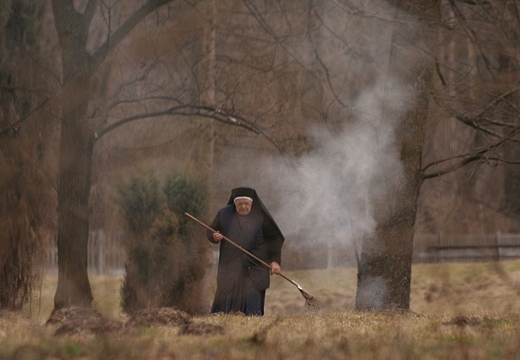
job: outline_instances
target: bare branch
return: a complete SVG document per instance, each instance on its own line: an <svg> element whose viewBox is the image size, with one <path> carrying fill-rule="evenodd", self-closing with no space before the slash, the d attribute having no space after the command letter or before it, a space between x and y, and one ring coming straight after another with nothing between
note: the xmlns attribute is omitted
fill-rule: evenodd
<svg viewBox="0 0 520 360"><path fill-rule="evenodd" d="M120 94L124 91L124 89L130 86L138 83L146 79L148 75L154 68L155 63L147 67L146 67L144 71L136 76L126 80L118 84L118 85L114 91L114 98L119 98ZM104 113L107 114L113 109L120 104L125 103L134 102L133 100L131 101L115 100L105 106Z"/></svg>
<svg viewBox="0 0 520 360"><path fill-rule="evenodd" d="M243 2L246 6L250 12L255 18L266 33L278 43L282 42L281 41L279 37L276 33L267 22L264 17L260 11L255 5L255 4L248 0L243 0ZM286 38L290 35L289 34L285 36L283 37ZM287 24L291 24L288 21Z"/></svg>
<svg viewBox="0 0 520 360"><path fill-rule="evenodd" d="M475 154L477 155L470 156L463 159L454 164L448 166L435 172L428 173L424 172L425 169L443 162L449 161L450 159L441 160L430 164L423 170L423 174L422 179L429 179L442 176L455 171L475 161L482 159L482 154Z"/></svg>
<svg viewBox="0 0 520 360"><path fill-rule="evenodd" d="M325 73L326 81L327 79L327 84L336 101L343 107L347 109L353 110L352 107L342 101L337 94L334 89L334 87L332 83L331 76L328 68L322 60L317 51L317 50L314 51L316 59Z"/></svg>
<svg viewBox="0 0 520 360"><path fill-rule="evenodd" d="M96 7L98 6L99 2L99 0L89 0L87 4L86 8L84 12L85 20L89 25L95 13Z"/></svg>
<svg viewBox="0 0 520 360"><path fill-rule="evenodd" d="M485 107L482 110L477 116L481 116L487 111L495 106L501 101L505 101L506 98L516 93L520 92L520 87L516 87L504 93L497 96Z"/></svg>
<svg viewBox="0 0 520 360"><path fill-rule="evenodd" d="M47 98L37 106L33 109L23 116L18 120L12 124L1 130L0 131L0 135L3 135L11 130L17 130L18 126L27 119L33 114L47 104L47 103L50 99L51 98Z"/></svg>
<svg viewBox="0 0 520 360"><path fill-rule="evenodd" d="M520 92L520 86L507 91L504 93L497 96L479 111L479 113L473 116L468 116L458 115L454 117L464 124L478 131L489 134L496 138L501 138L505 136L501 133L493 130L487 127L495 126L494 127L509 129L516 134L517 125L516 125L491 119L483 115L488 111L496 107L499 102L505 102L513 108L516 108L515 105L510 103L507 98L519 92ZM511 136L506 134L507 139L511 141Z"/></svg>
<svg viewBox="0 0 520 360"><path fill-rule="evenodd" d="M252 124L240 116L229 114L224 110L207 106L185 105L180 105L161 111L134 115L120 120L108 126L102 130L94 134L94 138L97 140L108 133L122 125L138 120L150 118L154 118L164 116L176 116L197 117L197 116L214 119L215 120L230 125L238 126L262 136L272 143L281 154L286 152L269 136L261 129Z"/></svg>
<svg viewBox="0 0 520 360"><path fill-rule="evenodd" d="M493 166L495 166L500 163L504 164L513 165L520 165L520 160L516 160L508 159L503 157L491 156L487 156L478 154L463 159L458 162L440 170L436 172L426 173L423 174L423 179L428 179L437 177L448 174L461 168L473 162L481 160Z"/></svg>
<svg viewBox="0 0 520 360"><path fill-rule="evenodd" d="M455 2L459 2L471 5L490 5L489 1L485 0L454 0Z"/></svg>
<svg viewBox="0 0 520 360"><path fill-rule="evenodd" d="M149 0L136 11L126 20L98 50L92 57L91 71L95 69L104 61L107 56L126 36L138 24L148 15L162 6L172 2L175 0Z"/></svg>
<svg viewBox="0 0 520 360"><path fill-rule="evenodd" d="M422 169L423 175L423 179L427 179L441 176L457 170L477 160L482 160L500 162L512 164L514 163L514 161L505 159L502 157L490 156L487 154L496 150L505 143L514 139L514 137L520 133L520 128L515 128L515 129L495 143L481 150L474 153L459 155L446 159L436 161L429 164ZM453 163L441 169L427 173L425 171L432 167L449 162L455 159L462 159L454 164Z"/></svg>

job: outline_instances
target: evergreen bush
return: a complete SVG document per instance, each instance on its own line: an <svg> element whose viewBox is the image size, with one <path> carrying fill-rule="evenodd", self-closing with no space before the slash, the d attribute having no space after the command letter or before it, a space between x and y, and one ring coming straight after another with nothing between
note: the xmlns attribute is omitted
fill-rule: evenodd
<svg viewBox="0 0 520 360"><path fill-rule="evenodd" d="M207 243L202 239L203 233L186 222L185 211L200 215L206 210L207 192L204 187L180 173L175 173L168 177L161 193L159 189L159 181L155 175L139 174L132 176L129 180L118 185L117 202L127 223L129 232L125 243L127 258L125 278L121 292L123 310L128 313L151 307L169 307L173 306L191 313L199 313L204 310L203 283L206 265ZM198 237L191 241L190 237Z"/></svg>

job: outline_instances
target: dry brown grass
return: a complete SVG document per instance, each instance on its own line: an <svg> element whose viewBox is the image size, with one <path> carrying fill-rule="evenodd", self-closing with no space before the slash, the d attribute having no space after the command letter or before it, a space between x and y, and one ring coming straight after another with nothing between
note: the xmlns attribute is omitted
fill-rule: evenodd
<svg viewBox="0 0 520 360"><path fill-rule="evenodd" d="M102 335L82 334L54 336L55 326L43 325L51 308L55 277L47 277L42 284L42 296L34 298L31 317L28 306L24 314L5 314L0 317L0 358L39 359L261 359L269 358L290 359L520 359L520 307L518 300L520 277L520 260L495 264L442 264L413 266L411 313L380 313L358 312L353 309L356 281L355 269L345 268L292 272L286 273L325 305L320 313L305 311L303 298L294 286L280 278L274 278L267 297L266 317L227 315L194 317L189 331L178 326L139 327L135 332L114 332ZM96 308L109 319L125 320L118 307L121 277L92 277ZM223 332L204 332L212 328L222 328ZM37 302L41 303L39 316L35 310Z"/></svg>

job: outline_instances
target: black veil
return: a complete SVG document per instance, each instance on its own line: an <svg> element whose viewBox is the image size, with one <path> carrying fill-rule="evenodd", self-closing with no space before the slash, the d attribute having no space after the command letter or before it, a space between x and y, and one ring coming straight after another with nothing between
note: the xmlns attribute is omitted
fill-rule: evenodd
<svg viewBox="0 0 520 360"><path fill-rule="evenodd" d="M260 199L255 189L250 188L246 187L239 187L233 189L229 200L227 204L229 205L234 204L234 198L245 196L253 199L252 208L261 211L265 216L270 223L269 226L276 234L280 238L283 243L284 238L285 239L281 231L271 215L265 206Z"/></svg>

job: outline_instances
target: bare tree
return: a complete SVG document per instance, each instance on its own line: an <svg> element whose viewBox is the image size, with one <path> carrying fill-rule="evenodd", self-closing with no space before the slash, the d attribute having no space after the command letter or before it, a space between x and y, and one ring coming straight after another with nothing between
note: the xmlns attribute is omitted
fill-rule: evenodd
<svg viewBox="0 0 520 360"><path fill-rule="evenodd" d="M443 158L432 160L430 156L424 168L425 178L430 179L453 171L474 163L495 167L508 164L513 165L518 163L516 157L518 120L520 115L515 103L519 93L518 80L518 70L519 66L518 47L513 39L518 36L517 25L519 21L516 3L503 4L498 1L472 3L450 2L444 6L446 25L442 31L447 42L443 44L445 57L438 60L437 74L440 81L436 94L437 101L457 126L464 129L469 146L462 148L457 152L452 152Z"/></svg>
<svg viewBox="0 0 520 360"><path fill-rule="evenodd" d="M136 26L154 12L157 24L165 16L173 16L179 1L145 1L138 9L129 5L115 24L107 20L116 17L117 7L90 0L78 11L72 1L53 0L54 17L60 42L63 73L59 190L59 282L55 300L55 308L77 304L89 305L92 299L86 266L86 255L90 209L89 200L94 144L121 126L138 120L164 117L210 119L244 128L259 134L276 133L276 138L268 137L279 150L299 154L311 148L302 129L321 117L333 133L345 123L370 118L367 123L375 128L382 124L390 124L396 132L391 150L397 153L403 165L401 171L381 163L386 173L373 179L370 200L376 210L377 229L375 235L364 243L359 260L358 309L408 309L413 237L419 192L424 179L453 170L453 163L435 159L423 169L422 156L426 134L426 120L432 110L433 74L443 76L435 59L442 1L388 1L371 5L384 7L383 12L370 12L363 2L339 0L327 4L315 2L265 2L261 4L251 0L219 2L199 11L202 1L193 2L196 16L207 22L188 37L205 30L210 40L198 49L170 41L190 55L176 58L186 60L184 71L173 71L165 66L160 57L147 59L146 66L132 65L133 77L123 76L118 86L107 85L112 102L95 104L95 88L114 73L109 67L118 62L117 48ZM385 24L384 28L389 29L388 44L381 50L370 52L371 38L384 36L376 25L371 33L359 34L360 40L353 47L347 36L348 21L342 30L332 29L326 19L332 18L340 24L343 15L353 22L367 20ZM375 85L380 75L384 78L376 122L353 105L362 89ZM496 123L474 122L490 112L474 110L470 113L458 113L455 117L483 133L496 132ZM497 139L486 151L453 158L462 160L458 166L489 157L489 151L504 143ZM106 32L93 41L92 18L101 13L107 21ZM233 136L234 132L213 134L215 130L209 130L210 140L220 144ZM155 92L145 85L152 79L164 78L165 73L176 87L155 81ZM464 4L490 12L483 1L472 4ZM507 104L507 91L494 98L503 105ZM338 70L337 53L344 57L343 69ZM188 72L196 79L187 86L184 74ZM146 95L136 97L136 89L145 89ZM360 76L352 81L345 69ZM382 290L377 296L372 296L372 289ZM388 198L378 197L381 193L390 194ZM398 100L392 95L405 94ZM513 140L514 131L506 133ZM448 2L454 8L459 2ZM409 106L396 106L395 101ZM489 109L496 109L491 100Z"/></svg>
<svg viewBox="0 0 520 360"><path fill-rule="evenodd" d="M309 20L309 38L314 51L314 63L297 56L294 40L299 38L296 26L289 19L297 13L289 6L275 10L276 5L261 7L253 1L242 1L248 12L254 16L268 38L286 55L318 80L321 101L314 104L317 111L334 132L338 130L345 119L357 119L372 124L374 129L391 124L394 137L388 150L395 151L403 167L395 167L380 161L382 172L371 181L369 198L377 225L375 233L364 241L359 259L358 290L356 305L358 309L409 309L411 259L419 193L424 180L451 173L475 162L492 165L517 163L515 150L518 114L514 100L518 91L514 81L506 80L518 66L515 44L516 4L495 2L435 1L422 2L402 1L371 2L337 1L325 5L307 1ZM427 120L434 129L444 116L450 116L474 132L456 132L466 145L451 152L430 152L432 139L424 140L432 134L426 128ZM380 88L379 114L368 114L355 103L370 86ZM369 21L378 24L372 28L360 26L366 33L352 33L358 24ZM442 32L456 33L454 42L443 42ZM449 61L440 58L454 43L456 48ZM271 24L276 13L286 15L277 28ZM423 166L423 152L426 143L428 152L426 165ZM379 47L378 52L370 49L371 44ZM389 33L388 43L380 41ZM285 36L281 24L287 24ZM349 19L341 23L341 16Z"/></svg>
<svg viewBox="0 0 520 360"><path fill-rule="evenodd" d="M95 136L87 120L92 78L108 55L136 25L152 12L171 1L148 1L137 10L114 32L110 32L103 45L92 54L87 49L90 25L99 4L99 1L88 1L82 12L75 8L75 1L55 0L52 4L55 25L60 45L60 51L63 75L61 103L61 129L59 159L60 163L58 197L58 284L55 296L55 309L76 305L90 306L93 299L87 272L87 259L89 224L89 204L92 158Z"/></svg>
<svg viewBox="0 0 520 360"><path fill-rule="evenodd" d="M5 2L0 8L0 166L2 174L0 178L0 222L2 230L0 236L0 309L19 310L30 298L32 288L41 274L39 266L41 263L43 250L54 222L54 208L50 154L52 128L45 122L49 119L43 111L37 112L46 105L45 93L48 88L41 73L41 69L35 59L39 58L43 7L43 1L17 1Z"/></svg>
<svg viewBox="0 0 520 360"><path fill-rule="evenodd" d="M382 120L396 123L395 142L404 169L385 169L384 178L374 179L373 188L384 188L385 198L373 199L375 209L377 225L374 236L364 240L358 266L358 285L356 297L356 308L363 310L408 309L411 277L411 262L415 219L417 211L417 199L423 179L421 171L421 160L426 130L430 97L432 70L433 63L430 54L436 39L436 27L438 23L439 11L439 1L427 1L420 4L414 1L395 1L390 3L395 9L392 25L391 48L389 52L384 91L389 93L395 91L404 92L398 87L404 87L405 97L402 102L413 104L404 111L391 102L392 97L387 94L382 109Z"/></svg>
<svg viewBox="0 0 520 360"><path fill-rule="evenodd" d="M157 97L152 95L144 100L139 97L132 101L121 98L108 107L109 111L102 110L106 116L88 118L90 109L95 77L100 75L101 66L133 29L149 15L166 5L181 2L170 0L148 0L135 9L130 6L124 9L128 15L121 17L120 22L115 25L109 22L101 44L97 46L92 45L92 21L98 10L112 16L115 8L99 9L107 4L92 0L86 1L80 10L74 1L56 0L52 2L55 24L60 45L63 82L61 96L61 113L60 162L58 200L58 285L55 297L55 309L75 305L89 306L93 300L87 272L87 255L90 209L89 199L94 145L96 141L121 126L138 120L170 116L211 118L224 123L242 127L257 133L263 132L231 110L219 108L181 96ZM122 109L124 105L131 108L133 112L124 111L116 118L111 117L110 121L104 122L99 120L108 119L116 108ZM134 84L147 79L147 69L140 75L127 81ZM148 104L154 102L155 106L151 111ZM193 2L188 6L194 6L199 2ZM127 88L123 85L120 90Z"/></svg>
<svg viewBox="0 0 520 360"><path fill-rule="evenodd" d="M403 166L402 173L381 162L382 175L376 176L371 184L370 204L374 206L377 227L374 236L365 239L359 263L357 307L361 309L409 309L409 282L411 271L411 257L419 191L423 186L423 181L459 171L469 164L478 163L486 165L516 164L516 127L518 115L514 100L518 92L516 82L518 62L515 44L516 5L496 2L424 2L418 5L412 2L388 1L386 7L375 2L335 1L335 11L321 11L316 3L312 12L317 25L315 54L323 86L332 98L327 111L321 112L329 123L334 117L333 106L340 113L372 123L374 128L391 122L395 131L393 142ZM371 120L356 104L356 93L363 93L368 87L377 85L378 73L384 78L381 111L374 117L381 122ZM439 138L434 136L432 129L443 128L450 117L462 126L450 126L448 131L458 146L435 145ZM335 65L341 57L331 57L330 47L331 39L336 39L336 51L343 51L346 65L344 72ZM332 13L347 16L352 27L336 25ZM362 25L369 21L379 24L390 32L375 27L379 32L371 32L370 28ZM474 171L474 167L467 173L462 173L458 181L466 181ZM386 33L391 34L388 42L390 49L381 41ZM364 30L363 34L353 33L355 24ZM379 47L381 52L369 51L371 43ZM398 94L409 94L401 99Z"/></svg>

